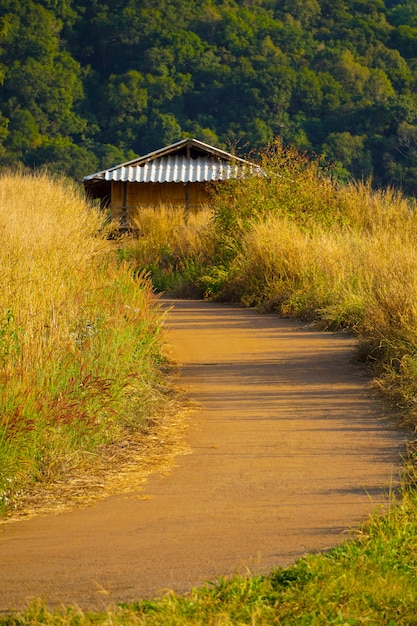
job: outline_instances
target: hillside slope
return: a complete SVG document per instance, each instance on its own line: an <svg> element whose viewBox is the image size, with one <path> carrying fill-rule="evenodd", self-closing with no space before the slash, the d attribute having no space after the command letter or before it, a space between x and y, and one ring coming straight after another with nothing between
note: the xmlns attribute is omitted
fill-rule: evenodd
<svg viewBox="0 0 417 626"><path fill-rule="evenodd" d="M376 184L396 184L415 194L417 175L417 107L416 84L417 37L417 4L411 0L277 0L113 0L28 0L23 4L15 0L3 0L0 9L0 76L3 84L0 99L0 164L48 165L50 169L63 169L76 178L189 136L243 153L263 147L275 136L304 149L326 154L339 178L372 176Z"/></svg>

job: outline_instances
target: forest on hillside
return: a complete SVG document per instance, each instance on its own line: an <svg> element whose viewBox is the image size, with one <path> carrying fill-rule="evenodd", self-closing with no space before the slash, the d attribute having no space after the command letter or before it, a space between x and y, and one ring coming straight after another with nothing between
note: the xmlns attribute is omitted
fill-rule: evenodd
<svg viewBox="0 0 417 626"><path fill-rule="evenodd" d="M0 0L0 166L48 167L51 171L63 171L76 179L190 136L240 154L256 153L276 137L314 154L325 154L339 179L372 177L375 185L394 185L417 196L417 4L416 0L24 0Z"/></svg>

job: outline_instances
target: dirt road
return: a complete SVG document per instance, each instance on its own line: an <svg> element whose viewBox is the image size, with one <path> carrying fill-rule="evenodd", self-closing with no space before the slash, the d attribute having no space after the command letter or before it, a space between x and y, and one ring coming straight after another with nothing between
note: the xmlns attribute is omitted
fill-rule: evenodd
<svg viewBox="0 0 417 626"><path fill-rule="evenodd" d="M378 399L370 392L367 379L351 362L354 341L344 336L310 331L295 323L246 310L208 303L177 301L167 320L172 353L181 366L179 383L201 407L194 413L187 435L192 453L178 457L170 475L152 477L143 492L108 498L94 506L57 515L49 515L0 527L0 610L23 606L32 596L46 597L51 605L61 602L94 609L122 600L156 596L171 588L180 593L218 576L242 572L265 572L274 566L287 565L307 551L325 550L346 538L346 530L364 519L370 509L384 502L391 482L395 480L406 435L396 430L384 416Z"/></svg>

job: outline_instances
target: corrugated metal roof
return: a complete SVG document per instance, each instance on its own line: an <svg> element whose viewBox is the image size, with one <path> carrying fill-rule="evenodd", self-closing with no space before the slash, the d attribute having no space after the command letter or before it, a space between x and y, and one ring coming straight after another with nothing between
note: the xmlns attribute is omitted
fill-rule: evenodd
<svg viewBox="0 0 417 626"><path fill-rule="evenodd" d="M122 165L102 173L102 179L108 181L115 181L143 183L149 182L158 183L173 182L177 183L200 182L220 181L232 178L239 178L245 176L251 168L249 163L239 162L235 163L222 161L208 157L189 158L179 155L173 155L157 158L140 165Z"/></svg>

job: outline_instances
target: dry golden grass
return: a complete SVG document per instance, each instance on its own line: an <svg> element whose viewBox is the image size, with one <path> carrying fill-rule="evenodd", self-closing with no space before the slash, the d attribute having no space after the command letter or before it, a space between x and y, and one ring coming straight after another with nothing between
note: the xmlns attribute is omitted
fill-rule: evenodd
<svg viewBox="0 0 417 626"><path fill-rule="evenodd" d="M300 317L330 328L342 328L355 332L360 340L362 355L377 366L379 372L378 385L389 391L401 405L414 406L417 393L417 203L392 189L374 190L370 183L353 183L343 186L337 184L322 167L321 163L277 142L264 156L261 164L267 174L229 183L221 187L213 202L213 212L192 215L187 224L181 211L144 211L138 224L141 235L125 255L150 271L155 285L159 290L172 292L178 295L232 300L248 306L259 305L268 310L276 310L283 315Z"/></svg>
<svg viewBox="0 0 417 626"><path fill-rule="evenodd" d="M306 229L284 216L271 216L259 223L254 223L242 240L242 253L234 260L242 292L254 300L281 303L281 311L286 314L305 316L309 309L331 325L353 328L364 337L372 336L375 341L397 341L417 345L417 217L406 200L397 195L379 193L353 185L340 191L345 207L345 227L338 223L330 227L317 221L313 228Z"/></svg>
<svg viewBox="0 0 417 626"><path fill-rule="evenodd" d="M55 497L67 478L70 488L82 482L92 493L97 487L109 491L110 483L104 488L97 473L115 452L115 441L123 442L137 455L146 448L157 428L167 428L160 418L172 392L160 387L158 365L163 361L161 326L163 315L157 304L150 281L145 274L135 275L130 265L117 260L113 244L107 240L100 213L87 206L79 190L69 183L42 175L3 173L0 182L0 268L2 279L0 304L0 512L11 507L26 508L28 493L42 494L38 499L46 498L45 485Z"/></svg>
<svg viewBox="0 0 417 626"><path fill-rule="evenodd" d="M169 261L169 259L182 259L188 257L198 258L203 255L210 256L210 240L208 236L208 227L211 221L212 213L208 208L197 212L192 211L187 214L181 209L166 206L155 209L142 209L135 223L139 233L138 241L131 241L128 245L135 258L143 265L147 265L158 259Z"/></svg>
<svg viewBox="0 0 417 626"><path fill-rule="evenodd" d="M101 223L101 217L92 211L87 212L81 194L77 194L75 188L68 186L63 194L51 178L44 176L16 176L12 174L1 176L0 195L0 271L2 278L2 289L0 293L0 318L4 320L7 310L13 315L14 329L25 328L20 339L22 343L19 354L20 373L22 377L30 376L33 370L41 370L44 359L51 359L63 343L72 344L68 325L59 323L62 317L75 318L80 314L79 300L86 300L83 288L86 281L94 285L97 266L109 248L105 239L96 236ZM8 376L8 366L16 367L16 360L4 364L2 376Z"/></svg>

